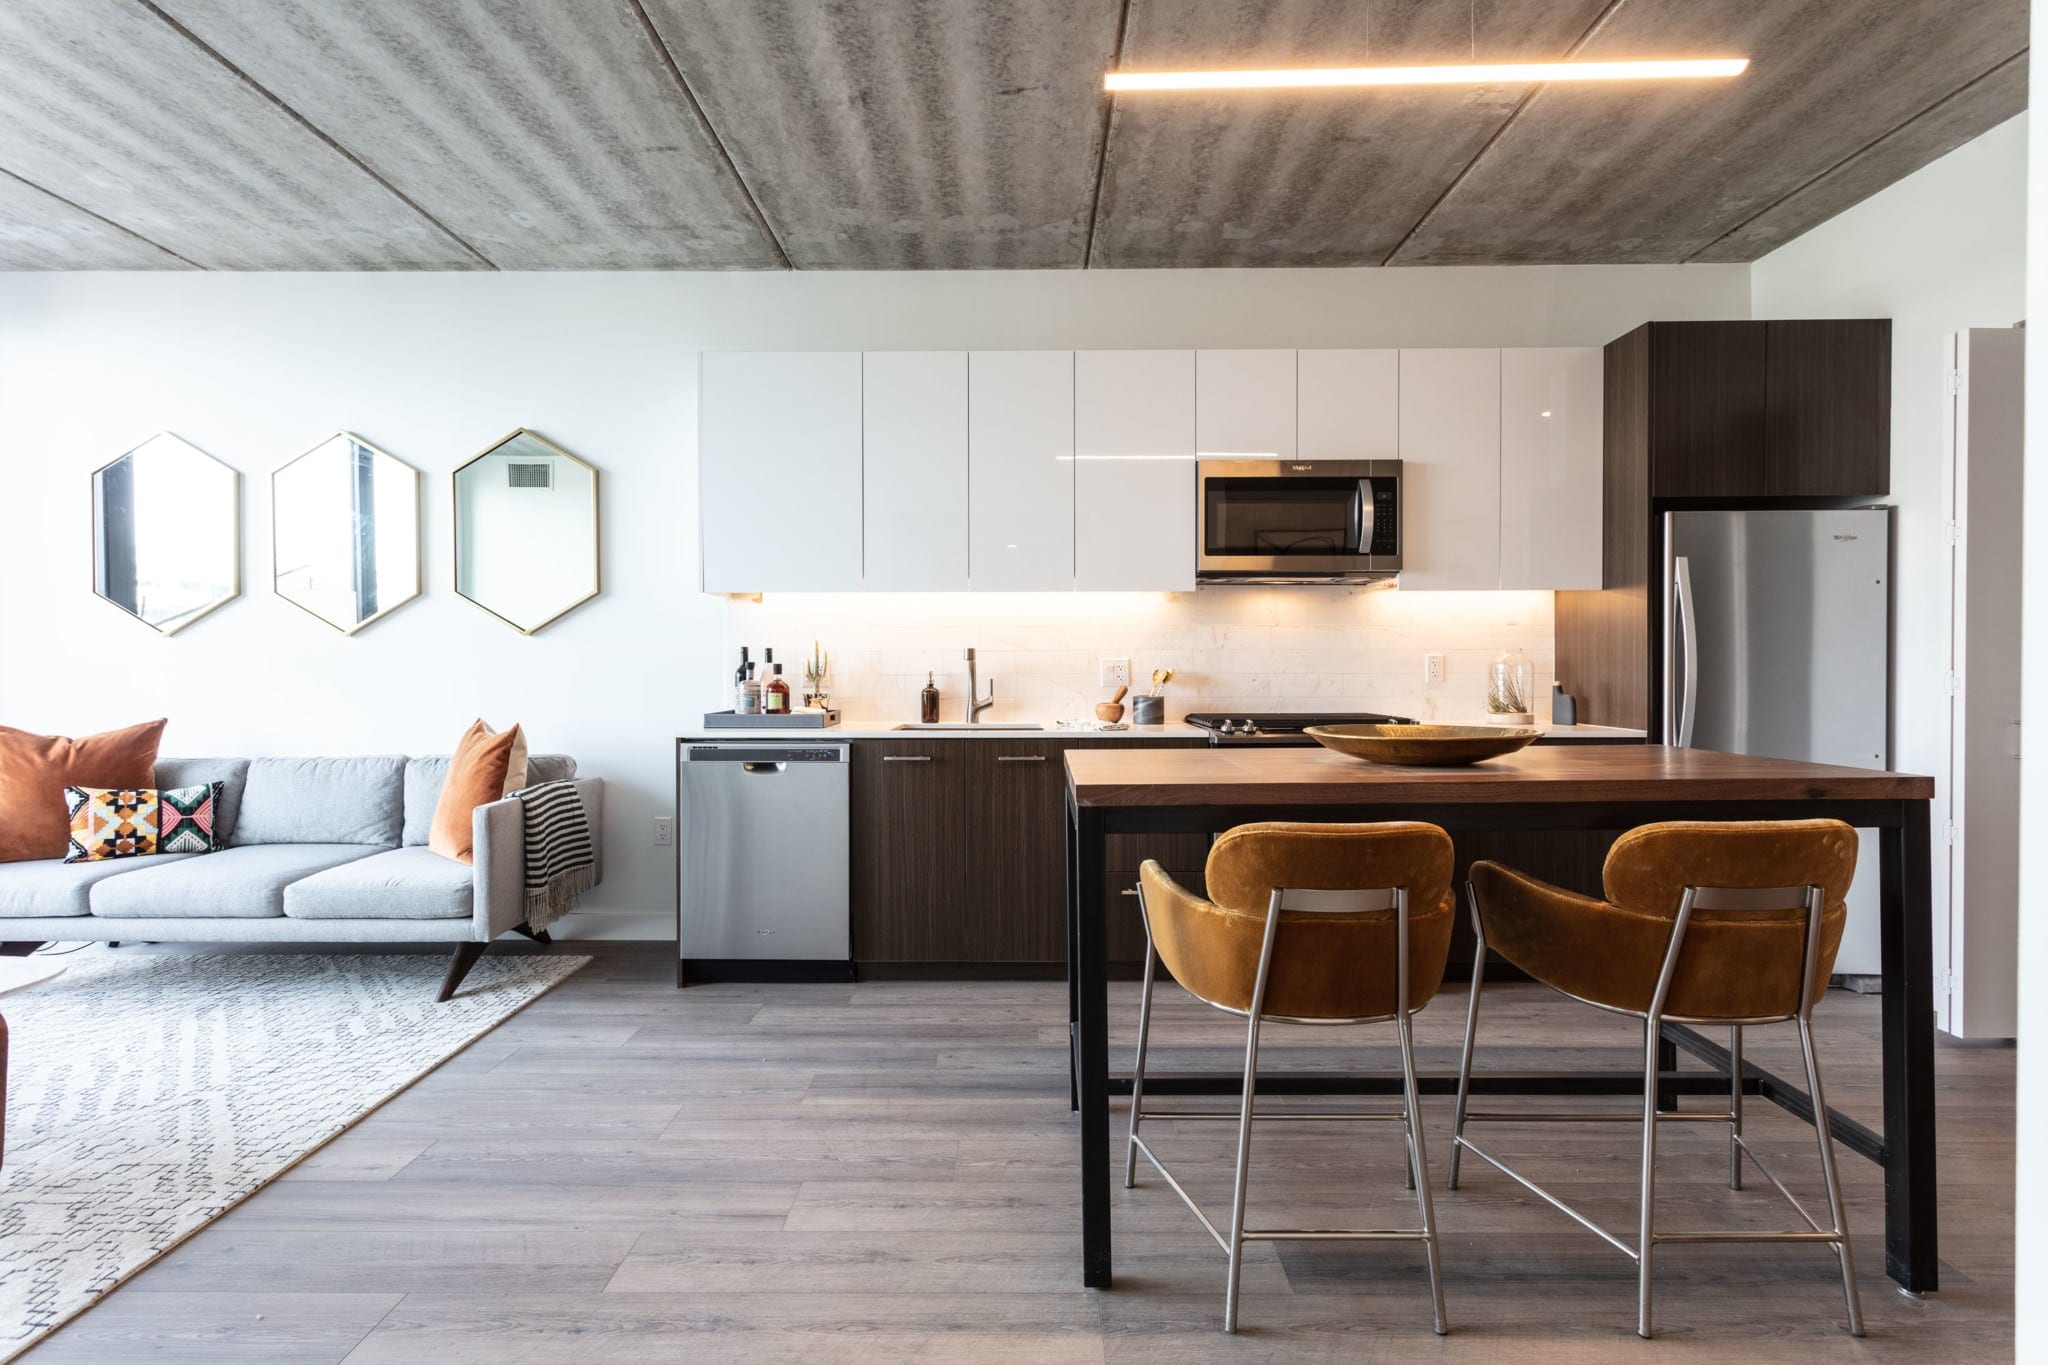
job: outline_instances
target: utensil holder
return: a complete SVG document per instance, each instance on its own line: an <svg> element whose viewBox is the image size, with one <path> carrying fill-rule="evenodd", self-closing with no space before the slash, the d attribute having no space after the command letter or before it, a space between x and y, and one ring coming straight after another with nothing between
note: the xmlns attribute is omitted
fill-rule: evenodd
<svg viewBox="0 0 2048 1365"><path fill-rule="evenodd" d="M1132 723L1136 725L1162 725L1165 720L1163 696L1139 695L1132 699Z"/></svg>

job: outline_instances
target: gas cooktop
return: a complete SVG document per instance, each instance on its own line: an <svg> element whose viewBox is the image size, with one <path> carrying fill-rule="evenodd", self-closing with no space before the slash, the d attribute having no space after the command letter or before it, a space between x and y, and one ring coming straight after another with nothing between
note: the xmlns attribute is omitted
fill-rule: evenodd
<svg viewBox="0 0 2048 1365"><path fill-rule="evenodd" d="M1303 733L1310 726L1341 724L1386 724L1409 723L1409 718L1380 713L1190 713L1185 718L1186 723L1207 731L1211 746L1313 746L1316 741Z"/></svg>

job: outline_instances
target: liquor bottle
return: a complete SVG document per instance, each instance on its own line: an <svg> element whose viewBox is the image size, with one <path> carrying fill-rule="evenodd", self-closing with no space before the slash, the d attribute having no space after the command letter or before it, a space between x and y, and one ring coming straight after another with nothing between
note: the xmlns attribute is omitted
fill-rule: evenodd
<svg viewBox="0 0 2048 1365"><path fill-rule="evenodd" d="M789 715L791 708L791 689L782 676L782 665L776 662L772 667L772 675L764 685L762 691L764 713L771 715Z"/></svg>

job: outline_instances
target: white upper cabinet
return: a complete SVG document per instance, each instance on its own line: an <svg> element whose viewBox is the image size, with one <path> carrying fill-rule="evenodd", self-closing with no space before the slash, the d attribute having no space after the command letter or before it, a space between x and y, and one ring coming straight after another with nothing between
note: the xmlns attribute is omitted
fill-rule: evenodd
<svg viewBox="0 0 2048 1365"><path fill-rule="evenodd" d="M710 592L828 591L858 589L861 579L862 355L856 352L705 353L700 368L699 447L704 589Z"/></svg>
<svg viewBox="0 0 2048 1365"><path fill-rule="evenodd" d="M968 587L968 360L966 352L867 352L863 358L862 456L863 587L872 591L962 591Z"/></svg>
<svg viewBox="0 0 2048 1365"><path fill-rule="evenodd" d="M1192 351L1078 351L1074 368L1075 586L1082 589L1178 591L1195 587L1195 355Z"/></svg>
<svg viewBox="0 0 2048 1365"><path fill-rule="evenodd" d="M1402 461L1402 589L1495 589L1500 583L1501 352L1494 349L1402 350L1399 360L1399 436Z"/></svg>
<svg viewBox="0 0 2048 1365"><path fill-rule="evenodd" d="M1074 353L1070 351L995 351L970 353L968 361L969 522L970 584L974 590L1066 590L1074 587Z"/></svg>
<svg viewBox="0 0 2048 1365"><path fill-rule="evenodd" d="M1196 353L1195 440L1201 458L1235 455L1287 459L1296 456L1296 354L1294 350L1204 350Z"/></svg>
<svg viewBox="0 0 2048 1365"><path fill-rule="evenodd" d="M1400 459L1399 418L1400 352L1390 349L1322 349L1297 351L1297 458L1304 460Z"/></svg>
<svg viewBox="0 0 2048 1365"><path fill-rule="evenodd" d="M1603 354L1599 347L1508 349L1500 353L1500 587L1507 589L1597 589L1602 586Z"/></svg>

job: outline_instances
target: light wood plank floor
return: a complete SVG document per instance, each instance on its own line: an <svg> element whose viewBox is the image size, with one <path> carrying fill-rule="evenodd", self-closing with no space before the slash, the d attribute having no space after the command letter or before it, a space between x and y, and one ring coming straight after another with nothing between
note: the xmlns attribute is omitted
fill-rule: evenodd
<svg viewBox="0 0 2048 1365"><path fill-rule="evenodd" d="M1922 1302L1901 1297L1882 1274L1881 1181L1870 1163L1844 1157L1869 1338L1846 1336L1832 1257L1815 1247L1674 1248L1660 1254L1658 1341L1634 1338L1632 1265L1494 1172L1471 1162L1465 1190L1443 1192L1449 1105L1431 1101L1428 1116L1452 1336L1432 1336L1420 1250L1396 1244L1256 1246L1249 1255L1241 1336L1219 1333L1223 1259L1156 1176L1116 1195L1117 1289L1079 1288L1074 1122L1065 1105L1064 987L1049 983L701 987L679 992L659 949L585 944L600 960L162 1260L29 1356L31 1362L602 1362L1163 1361L1899 1361L2009 1359L2012 1351L2013 1052L1942 1046L1943 1292ZM1257 1221L1382 1223L1411 1217L1394 1129L1293 1125L1260 1133L1251 1196ZM1633 1065L1630 1025L1523 985L1488 991L1481 1065ZM1494 1127L1488 1143L1617 1229L1633 1228L1634 1129ZM1727 1191L1721 1130L1685 1125L1667 1136L1659 1184L1668 1225L1786 1226L1769 1190ZM1818 1028L1833 1101L1877 1122L1877 1001L1835 992ZM1239 1023L1163 989L1153 1068L1227 1067L1239 1053ZM1268 1031L1273 1065L1391 1064L1390 1028ZM1228 1207L1228 1141L1222 1128L1183 1124L1159 1143L1203 1200ZM1822 1199L1809 1129L1758 1102L1750 1132L1801 1198ZM1424 1066L1453 1066L1466 997L1455 984L1418 1020ZM1789 1075L1798 1068L1788 1029L1752 1030L1750 1056ZM1118 1053L1135 1030L1135 987L1116 988Z"/></svg>

